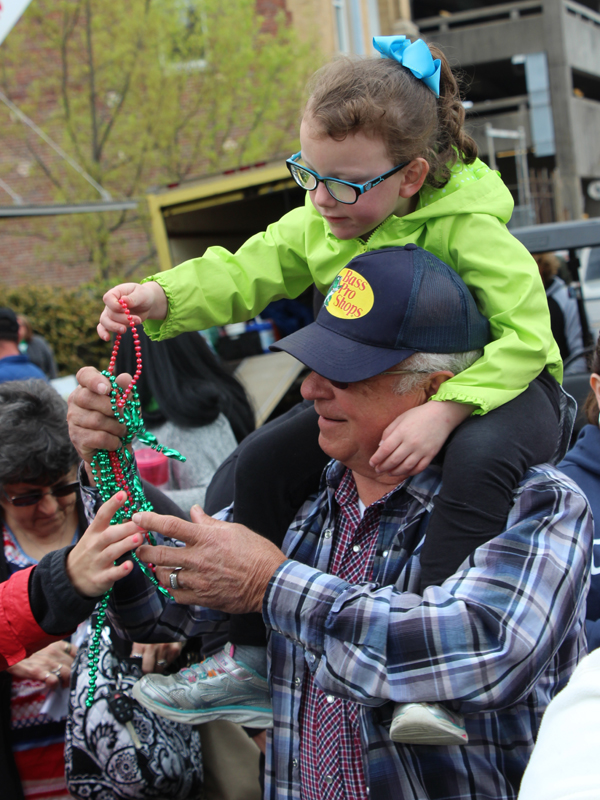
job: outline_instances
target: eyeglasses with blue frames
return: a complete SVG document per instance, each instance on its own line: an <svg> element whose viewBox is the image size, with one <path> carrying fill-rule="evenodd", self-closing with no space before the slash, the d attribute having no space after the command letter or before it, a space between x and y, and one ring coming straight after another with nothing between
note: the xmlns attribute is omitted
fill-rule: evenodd
<svg viewBox="0 0 600 800"><path fill-rule="evenodd" d="M35 505L41 501L48 493L57 498L64 498L74 493L79 489L80 485L79 480L71 483L52 487L46 492L38 492L10 497L6 492L2 491L4 498L15 507L23 507Z"/></svg>
<svg viewBox="0 0 600 800"><path fill-rule="evenodd" d="M301 151L286 159L286 165L296 183L302 188L308 191L316 190L319 182L323 183L329 193L335 200L344 204L355 204L361 195L373 188L405 167L409 162L405 162L363 184L358 184L334 178L320 176L315 172L297 163L301 156Z"/></svg>

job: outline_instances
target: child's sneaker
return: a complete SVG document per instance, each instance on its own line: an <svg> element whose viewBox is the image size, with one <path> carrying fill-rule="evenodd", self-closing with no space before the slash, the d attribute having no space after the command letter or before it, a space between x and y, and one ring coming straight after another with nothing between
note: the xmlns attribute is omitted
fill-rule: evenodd
<svg viewBox="0 0 600 800"><path fill-rule="evenodd" d="M465 729L463 716L437 703L406 703L396 705L390 729L390 737L393 741L408 744L439 745L468 744L468 736Z"/></svg>
<svg viewBox="0 0 600 800"><path fill-rule="evenodd" d="M174 721L190 724L198 724L221 718L256 728L271 728L273 724L272 710L268 680L242 662L234 660L234 646L228 643L222 650L201 662L170 676L151 674L145 675L132 687L132 694L142 705L158 714Z"/></svg>

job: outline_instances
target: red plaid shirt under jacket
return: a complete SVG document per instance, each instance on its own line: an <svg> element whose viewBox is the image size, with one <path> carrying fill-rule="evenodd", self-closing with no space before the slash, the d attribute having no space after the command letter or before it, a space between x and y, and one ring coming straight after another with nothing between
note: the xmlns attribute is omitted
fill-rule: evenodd
<svg viewBox="0 0 600 800"><path fill-rule="evenodd" d="M301 729L300 762L302 793L303 800L365 800L369 797L363 769L358 703L337 698L323 692L316 684L312 675L307 670L300 714ZM368 582L372 574L381 511L385 501L385 497L368 507L362 517L356 486L351 471L347 469L334 496L338 507L336 518L335 540L328 572L353 584Z"/></svg>

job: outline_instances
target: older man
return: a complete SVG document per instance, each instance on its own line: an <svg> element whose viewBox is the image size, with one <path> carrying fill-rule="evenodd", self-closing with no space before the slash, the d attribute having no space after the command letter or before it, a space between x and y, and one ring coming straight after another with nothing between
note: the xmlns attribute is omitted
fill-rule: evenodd
<svg viewBox="0 0 600 800"><path fill-rule="evenodd" d="M232 613L260 610L270 630L270 680L275 724L268 745L265 797L290 799L387 798L515 798L545 705L565 683L584 649L583 620L592 533L586 502L570 482L549 466L531 469L518 490L504 533L476 550L447 581L420 594L420 558L433 499L440 486L440 472L434 466L405 481L374 470L369 463L386 427L403 412L428 401L440 384L477 358L488 331L464 283L442 262L425 264L415 247L393 251L377 251L360 256L339 274L316 323L278 343L313 370L302 385L303 397L314 401L319 418L321 448L331 457L318 498L307 502L288 532L282 550L242 526L206 517L198 508L192 509L192 524L146 512L134 518L143 526L187 543L184 549L140 547L139 556L158 565L160 580L183 587L173 592L181 606L164 602L133 575L115 588L115 604L123 627L132 629L134 638L189 635L214 626L214 609ZM394 703L439 702L465 715L468 746L413 746L391 742L387 726ZM79 377L83 386L72 398L72 436L85 455L110 440L90 430L92 420L105 428L106 400L96 393L102 379L88 370Z"/></svg>

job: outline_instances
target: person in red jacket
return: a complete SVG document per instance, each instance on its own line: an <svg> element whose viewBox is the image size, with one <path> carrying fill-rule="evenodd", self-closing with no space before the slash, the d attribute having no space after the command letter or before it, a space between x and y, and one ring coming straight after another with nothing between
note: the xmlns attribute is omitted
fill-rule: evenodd
<svg viewBox="0 0 600 800"><path fill-rule="evenodd" d="M125 492L119 492L104 504L100 513L75 546L54 551L43 557L37 565L17 572L0 584L0 670L4 670L22 660L41 648L69 634L90 615L99 599L115 581L129 573L133 567L130 559L115 567L114 562L127 552L137 547L143 541L138 526L131 522L107 527L110 520L125 499ZM50 609L59 610L60 630L53 634L45 632L53 627L48 620ZM48 686L59 684L59 678L53 674L46 679ZM56 650L59 661L61 650Z"/></svg>

